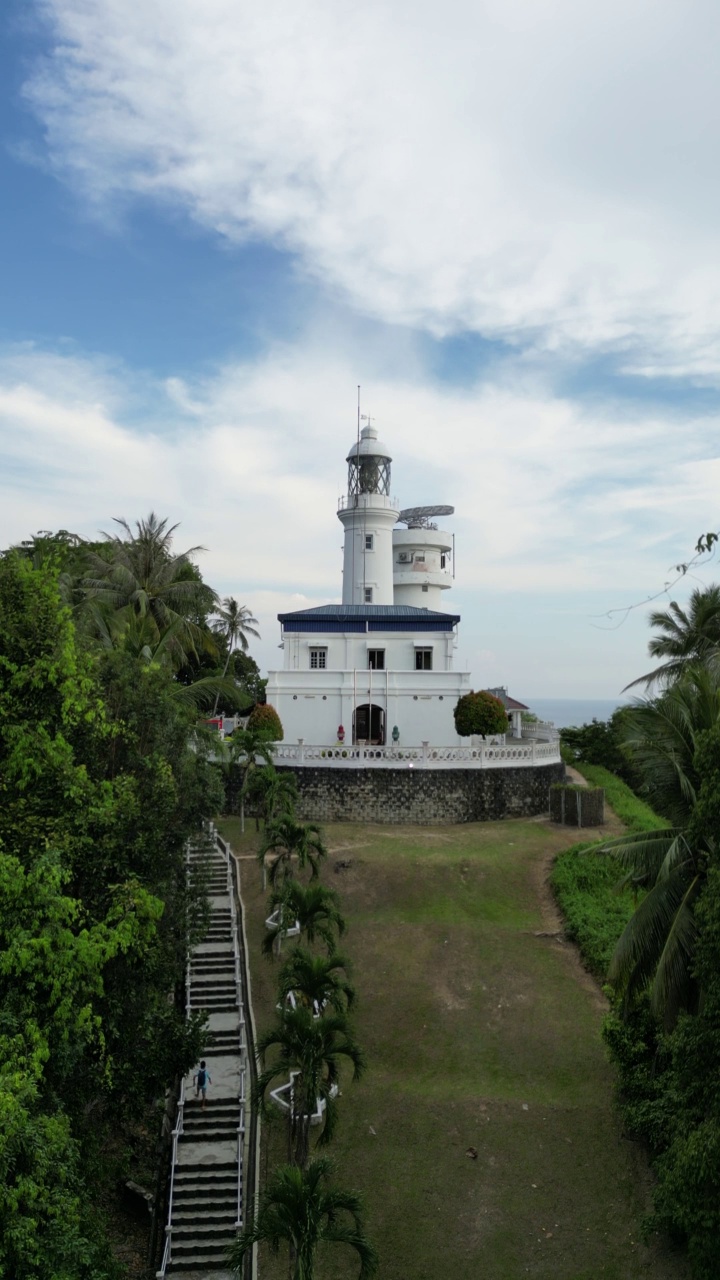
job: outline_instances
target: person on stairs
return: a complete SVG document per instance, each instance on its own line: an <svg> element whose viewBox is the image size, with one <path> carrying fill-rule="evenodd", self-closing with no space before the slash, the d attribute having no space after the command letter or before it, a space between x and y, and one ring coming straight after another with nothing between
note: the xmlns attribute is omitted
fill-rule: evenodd
<svg viewBox="0 0 720 1280"><path fill-rule="evenodd" d="M209 1072L206 1068L205 1060L202 1060L198 1070L193 1077L193 1081L196 1091L196 1098L202 1097L202 1104L201 1108L204 1112L206 1105L207 1088L212 1082Z"/></svg>

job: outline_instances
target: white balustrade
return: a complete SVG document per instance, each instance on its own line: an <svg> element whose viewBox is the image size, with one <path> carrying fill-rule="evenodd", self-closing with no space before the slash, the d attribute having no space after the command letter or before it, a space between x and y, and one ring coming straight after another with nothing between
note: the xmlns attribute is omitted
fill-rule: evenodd
<svg viewBox="0 0 720 1280"><path fill-rule="evenodd" d="M530 741L508 741L500 744L482 743L476 746L435 746L426 742L420 747L342 745L276 744L274 761L279 765L308 766L338 768L403 768L438 769L458 767L477 768L496 768L544 764L560 761L559 744L557 740L546 741L534 736Z"/></svg>
<svg viewBox="0 0 720 1280"><path fill-rule="evenodd" d="M559 731L552 722L548 722L536 721L538 722L523 723L522 728L522 738L547 742L556 742L559 737Z"/></svg>

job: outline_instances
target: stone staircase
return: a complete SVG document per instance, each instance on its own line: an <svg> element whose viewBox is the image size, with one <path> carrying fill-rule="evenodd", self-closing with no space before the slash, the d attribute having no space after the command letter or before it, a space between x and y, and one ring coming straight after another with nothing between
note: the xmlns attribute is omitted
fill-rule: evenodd
<svg viewBox="0 0 720 1280"><path fill-rule="evenodd" d="M187 979L187 1015L203 1011L208 1015L208 1035L203 1055L210 1078L205 1109L194 1095L191 1071L184 1081L175 1139L165 1254L158 1278L182 1273L184 1280L232 1280L226 1261L227 1251L242 1223L246 1069L245 1015L238 960L240 946L228 854L216 843L210 851L199 847L188 852L189 869L201 863L210 901L210 917L206 934L189 959Z"/></svg>

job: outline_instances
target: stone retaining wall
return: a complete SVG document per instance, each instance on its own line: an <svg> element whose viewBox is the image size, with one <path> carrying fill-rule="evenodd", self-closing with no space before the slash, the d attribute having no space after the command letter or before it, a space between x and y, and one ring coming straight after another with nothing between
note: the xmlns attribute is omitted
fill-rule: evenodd
<svg viewBox="0 0 720 1280"><path fill-rule="evenodd" d="M297 812L299 820L320 822L351 821L386 823L445 824L493 820L508 817L528 817L548 813L550 786L564 781L565 767L561 762L542 766L483 769L447 769L434 771L427 768L340 769L305 766L294 768L281 766L277 771L293 773L300 797ZM228 804L232 812L237 811L237 782L233 777L228 788Z"/></svg>

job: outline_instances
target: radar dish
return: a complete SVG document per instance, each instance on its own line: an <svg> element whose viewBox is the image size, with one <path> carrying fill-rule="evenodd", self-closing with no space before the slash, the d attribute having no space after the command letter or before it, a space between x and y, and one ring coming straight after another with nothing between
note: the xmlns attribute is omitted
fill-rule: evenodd
<svg viewBox="0 0 720 1280"><path fill-rule="evenodd" d="M406 509L400 512L397 523L406 525L412 529L437 529L437 525L432 523L432 519L437 516L453 515L455 508L449 505L433 505Z"/></svg>

